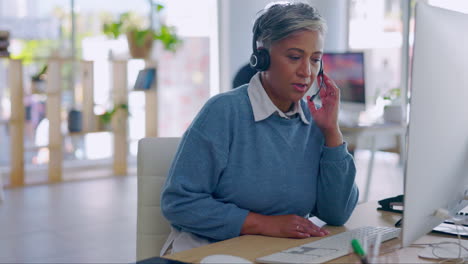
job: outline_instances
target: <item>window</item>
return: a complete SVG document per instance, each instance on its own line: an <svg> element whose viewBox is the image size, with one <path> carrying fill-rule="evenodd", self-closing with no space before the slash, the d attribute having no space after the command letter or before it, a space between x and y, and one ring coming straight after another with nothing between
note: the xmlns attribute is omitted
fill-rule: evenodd
<svg viewBox="0 0 468 264"><path fill-rule="evenodd" d="M379 97L386 92L392 89L400 87L401 51L403 35L401 15L400 0L351 0L350 11L349 36L349 45L351 50L364 50L366 58L366 103L371 106L375 105Z"/></svg>
<svg viewBox="0 0 468 264"><path fill-rule="evenodd" d="M144 16L149 16L150 4L153 0L118 1L104 0L50 0L46 1L32 0L0 0L0 30L9 30L11 34L10 52L25 61L24 74L26 118L25 145L29 149L25 155L25 162L28 167L48 163L47 147L43 148L48 142L48 123L45 117L45 95L32 93L31 76L41 71L49 56L70 57L75 52L76 58L94 61L94 93L95 113L98 114L111 106L111 88L109 62L109 57L128 59L128 49L125 37L114 40L108 39L102 32L103 18L110 16L115 16L130 10ZM168 24L176 26L184 43L177 53L166 52L159 47L153 50L158 60L159 128L159 136L181 136L206 100L211 96L219 92L217 30L217 0L196 1L184 0L162 0L165 10L163 14ZM75 92L80 88L80 78L76 73L79 66L66 62L63 68L62 114L64 139L63 145L65 162L84 164L91 159L109 158L112 154L111 133L90 134L83 136L69 136L66 128L68 112L72 109L80 109L83 98ZM128 60L128 83L130 116L129 120L130 154L136 155L136 141L144 136L144 103L143 94L132 90L138 71L145 66L144 60ZM0 62L0 117L8 119L10 100L5 81L7 64ZM0 166L9 166L8 149L4 148L6 152L0 155ZM8 132L4 127L0 127L0 141L9 143ZM92 144L93 140L101 144Z"/></svg>

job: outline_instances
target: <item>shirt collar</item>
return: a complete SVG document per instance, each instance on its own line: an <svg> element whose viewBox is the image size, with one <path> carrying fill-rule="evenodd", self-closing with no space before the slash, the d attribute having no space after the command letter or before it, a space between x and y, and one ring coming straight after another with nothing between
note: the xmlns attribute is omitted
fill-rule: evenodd
<svg viewBox="0 0 468 264"><path fill-rule="evenodd" d="M283 112L275 106L269 97L262 85L260 79L260 72L258 72L251 79L247 90L253 110L254 118L256 122L263 120L267 118L273 114L277 114L282 117L288 119L294 114L298 113L303 123L309 125L310 123L305 116L300 102L296 102L291 110L286 113Z"/></svg>

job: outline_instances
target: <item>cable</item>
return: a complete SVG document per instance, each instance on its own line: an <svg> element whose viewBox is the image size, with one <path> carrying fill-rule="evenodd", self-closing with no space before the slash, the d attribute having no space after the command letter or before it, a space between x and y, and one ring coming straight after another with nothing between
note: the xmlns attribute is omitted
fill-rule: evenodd
<svg viewBox="0 0 468 264"><path fill-rule="evenodd" d="M468 248L463 245L462 242L459 228L465 229L466 228L462 225L463 219L457 219L454 217L448 215L448 211L441 209L437 209L435 215L441 217L450 216L446 218L451 218L456 228L457 238L457 242L449 242L447 241L435 243L426 243L414 244L410 245L411 247L418 246L426 246L432 247L432 254L436 259L440 260L440 264L450 261L456 263L464 263L468 261L468 257L462 257L462 252L468 252ZM436 249L441 248L441 245L446 245L448 244L454 244L458 246L458 256L455 258L446 258L441 256L436 253Z"/></svg>

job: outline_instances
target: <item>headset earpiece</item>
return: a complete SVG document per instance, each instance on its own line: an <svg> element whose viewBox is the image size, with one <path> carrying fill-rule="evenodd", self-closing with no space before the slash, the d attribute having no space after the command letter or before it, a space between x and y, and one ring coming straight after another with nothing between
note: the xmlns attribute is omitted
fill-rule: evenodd
<svg viewBox="0 0 468 264"><path fill-rule="evenodd" d="M250 58L250 66L254 69L258 71L265 71L269 68L270 62L270 58L268 50L263 47L258 48L257 45L257 39L259 36L259 31L257 26L254 26L253 33L252 46L253 52Z"/></svg>
<svg viewBox="0 0 468 264"><path fill-rule="evenodd" d="M269 51L264 48L260 48L255 50L251 56L250 60L250 64L252 68L256 69L258 71L265 71L269 68L270 62L270 57L268 52Z"/></svg>

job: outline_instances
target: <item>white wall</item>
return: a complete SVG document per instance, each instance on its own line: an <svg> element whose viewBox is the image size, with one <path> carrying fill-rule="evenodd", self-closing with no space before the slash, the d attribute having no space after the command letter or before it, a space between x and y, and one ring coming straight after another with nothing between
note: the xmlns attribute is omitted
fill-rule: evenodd
<svg viewBox="0 0 468 264"><path fill-rule="evenodd" d="M220 83L221 87L220 91L226 91L231 89L233 77L240 67L248 62L252 51L252 28L257 12L265 7L272 0L218 0L219 13L218 17L220 44Z"/></svg>
<svg viewBox="0 0 468 264"><path fill-rule="evenodd" d="M349 10L349 0L309 0L310 3L318 9L320 13L325 19L327 21L328 31L325 42L325 46L324 48L326 52L345 52L348 48L348 32Z"/></svg>
<svg viewBox="0 0 468 264"><path fill-rule="evenodd" d="M219 60L220 58L220 91L226 91L231 89L232 79L240 67L247 63L252 52L252 28L257 12L262 9L269 3L276 1L266 0L218 0L218 14L220 49ZM318 8L323 17L327 20L329 30L326 38L325 51L344 51L347 49L348 29L348 0L308 0L311 4Z"/></svg>

